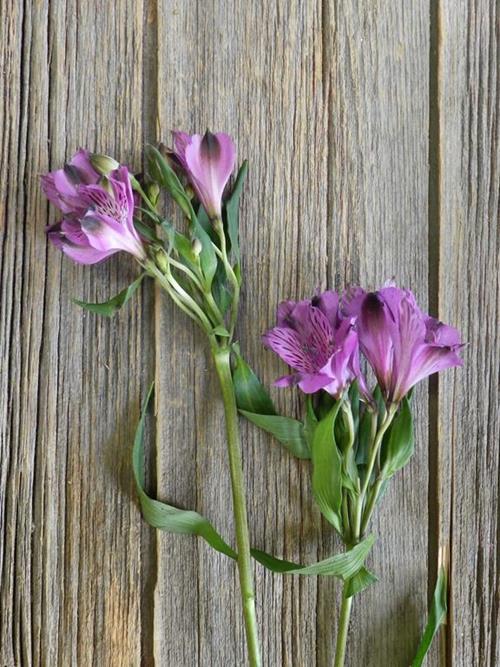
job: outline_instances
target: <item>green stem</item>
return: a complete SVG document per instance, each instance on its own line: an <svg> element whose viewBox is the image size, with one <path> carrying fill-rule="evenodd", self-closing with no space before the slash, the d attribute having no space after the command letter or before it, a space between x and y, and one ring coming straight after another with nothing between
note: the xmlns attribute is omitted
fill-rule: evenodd
<svg viewBox="0 0 500 667"><path fill-rule="evenodd" d="M383 484L384 480L380 478L378 478L371 491L369 496L368 501L364 510L361 525L361 533L363 534L367 526L375 508L381 488Z"/></svg>
<svg viewBox="0 0 500 667"><path fill-rule="evenodd" d="M238 557L238 567L241 593L246 632L249 661L251 667L260 667L261 661L255 609L255 597L251 561L245 493L242 466L238 419L238 415L230 364L230 352L228 348L221 348L213 347L212 350L216 368L220 383L225 411L228 455L232 488L233 506Z"/></svg>
<svg viewBox="0 0 500 667"><path fill-rule="evenodd" d="M342 604L340 614L338 631L334 665L334 667L343 667L345 659L347 639L350 616L353 597L346 597L346 594L349 580L344 581Z"/></svg>
<svg viewBox="0 0 500 667"><path fill-rule="evenodd" d="M356 502L354 516L351 526L351 537L353 546L358 543L364 530L373 509L372 502L375 503L379 490L378 482L375 488L375 494L371 497L366 509L370 512L363 517L363 512L365 500L373 470L380 450L384 435L393 419L397 406L391 405L388 410L374 438L372 436L372 446L365 479ZM345 659L346 647L349 622L352 605L352 597L347 598L346 593L350 582L348 578L344 583L342 604L340 613L334 667L343 667ZM349 416L346 408L345 413L348 420Z"/></svg>

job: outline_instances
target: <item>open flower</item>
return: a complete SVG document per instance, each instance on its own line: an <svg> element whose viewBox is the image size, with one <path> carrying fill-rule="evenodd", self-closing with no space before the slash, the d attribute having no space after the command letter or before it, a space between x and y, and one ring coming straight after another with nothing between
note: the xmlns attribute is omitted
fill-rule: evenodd
<svg viewBox="0 0 500 667"><path fill-rule="evenodd" d="M126 251L140 260L145 259L146 255L143 245L133 223L134 199L128 168L122 166L111 173L108 178L101 178L92 166L88 153L81 149L64 168L48 174L42 177L42 187L46 195L64 214L64 218L47 229L48 236L52 243L75 261L84 264L93 264L101 261L119 251Z"/></svg>
<svg viewBox="0 0 500 667"><path fill-rule="evenodd" d="M80 185L87 185L99 183L100 175L93 167L89 152L84 149L79 149L72 158L63 168L41 176L41 184L43 192L50 201L65 214L83 214L85 210L85 205L78 196L78 189Z"/></svg>
<svg viewBox="0 0 500 667"><path fill-rule="evenodd" d="M364 381L359 370L358 341L353 318L343 318L339 311L339 299L337 293L328 291L312 299L298 302L287 301L280 304L277 311L277 326L266 333L262 341L296 371L292 374L281 378L275 382L275 386L285 387L297 384L306 394L314 393L323 389L338 399L350 383L359 378L362 392L366 394Z"/></svg>
<svg viewBox="0 0 500 667"><path fill-rule="evenodd" d="M202 136L197 134L191 135L178 131L173 131L174 145L173 155L178 161L185 173L199 200L211 219L220 219L221 215L223 193L235 165L236 151L233 141L229 135L222 133L213 134L208 131Z"/></svg>
<svg viewBox="0 0 500 667"><path fill-rule="evenodd" d="M367 293L359 287L347 291L342 300L342 310L348 317L355 317L360 347L373 369L380 387L386 399L390 402L399 402L417 382L434 373L447 368L463 365L457 352L463 347L457 330L422 312L417 305L415 298L411 291L389 286L375 292Z"/></svg>

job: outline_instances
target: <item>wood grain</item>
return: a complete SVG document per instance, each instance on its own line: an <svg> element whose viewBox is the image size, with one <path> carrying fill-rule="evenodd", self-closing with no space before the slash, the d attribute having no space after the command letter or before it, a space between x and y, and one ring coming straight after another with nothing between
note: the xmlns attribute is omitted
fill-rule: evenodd
<svg viewBox="0 0 500 667"><path fill-rule="evenodd" d="M150 284L116 318L105 320L79 310L70 299L103 300L118 292L137 272L123 256L98 267L77 267L47 246L43 227L56 218L39 191L38 174L59 166L80 145L112 154L140 171L142 143L169 140L170 128L228 130L237 140L240 158L251 161L241 214L245 281L238 335L245 355L268 385L284 368L261 344L259 336L272 322L279 299L307 297L316 289L360 281L374 288L393 276L416 291L419 301L462 330L467 341L465 366L416 391L417 455L391 486L372 528L379 538L369 562L381 581L355 600L347 664L380 667L410 664L426 615L428 572L434 573L440 543L450 552L452 613L441 652L434 646L427 665L495 665L500 662L499 603L499 455L498 224L500 175L498 57L498 7L494 0L449 0L394 3L321 0L256 3L216 0L122 0L113 4L64 0L42 0L1 5L0 206L0 667L32 665L152 665L172 667L245 664L243 629L234 564L193 539L156 533L143 524L136 505L129 462L131 440L140 401L152 376L156 375L158 421L149 438L149 487L162 498L204 513L230 541L234 541L222 411L212 366L202 335ZM311 562L341 548L311 503L309 464L296 461L251 425L242 422L244 460L253 544L285 558ZM325 667L332 662L340 588L334 580L272 576L257 565L258 613L266 667ZM282 411L299 415L302 407L295 392L272 390Z"/></svg>
<svg viewBox="0 0 500 667"><path fill-rule="evenodd" d="M47 247L44 226L55 217L40 191L38 174L59 166L80 145L112 153L131 163L140 157L142 122L142 4L133 2L103 12L98 4L66 2L4 3L6 22L2 21L2 68L5 96L2 106L2 241L2 421L0 513L1 525L0 664L10 666L53 664L110 665L139 664L141 651L141 579L149 564L141 558L141 535L146 534L133 498L129 458L131 439L148 362L149 308L139 300L114 320L102 320L72 305L71 296L101 301L124 287L136 272L130 262L114 260L100 267L84 268L65 261L55 249Z"/></svg>
<svg viewBox="0 0 500 667"><path fill-rule="evenodd" d="M448 524L451 567L451 618L448 630L448 665L497 665L500 661L499 607L500 599L500 555L498 542L500 533L499 480L500 405L498 399L500 359L499 322L499 205L500 199L499 88L499 3L485 2L443 2L441 32L442 43L440 68L441 220L439 271L439 302L441 318L452 322L461 330L468 345L464 353L464 368L440 377L440 445L450 453L453 478L442 505L452 507Z"/></svg>

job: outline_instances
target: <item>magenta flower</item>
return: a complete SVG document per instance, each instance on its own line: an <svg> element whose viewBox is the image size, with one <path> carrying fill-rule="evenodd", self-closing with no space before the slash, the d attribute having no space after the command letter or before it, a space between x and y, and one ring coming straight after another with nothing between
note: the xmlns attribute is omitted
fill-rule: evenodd
<svg viewBox="0 0 500 667"><path fill-rule="evenodd" d="M134 199L128 168L122 166L103 179L99 175L92 167L88 152L80 149L65 168L42 176L42 188L47 197L65 214L63 220L47 228L48 236L52 243L75 261L84 264L93 264L101 261L119 251L127 251L141 261L146 258L146 253L133 223Z"/></svg>
<svg viewBox="0 0 500 667"><path fill-rule="evenodd" d="M310 300L298 302L288 301L279 304L277 311L277 326L266 333L263 337L264 344L271 349L297 372L279 379L273 384L280 387L291 386L297 384L305 393L310 394L323 389L338 399L350 383L355 379L359 379L362 392L365 393L365 385L359 369L358 341L353 318L343 318L339 311L339 296L334 292L328 291Z"/></svg>
<svg viewBox="0 0 500 667"><path fill-rule="evenodd" d="M96 171L92 165L89 152L84 149L79 149L69 162L63 168L41 176L41 183L43 192L51 202L65 214L81 214L85 211L85 207L80 200L78 193L78 187L81 185L97 184L100 178L100 174Z"/></svg>
<svg viewBox="0 0 500 667"><path fill-rule="evenodd" d="M203 137L197 134L191 135L178 131L173 131L174 149L173 154L185 172L188 179L202 205L211 219L221 219L221 214L223 193L235 165L236 151L233 141L229 135L222 133L213 134L207 131Z"/></svg>
<svg viewBox="0 0 500 667"><path fill-rule="evenodd" d="M359 338L360 347L373 369L380 387L386 399L390 402L399 402L417 382L434 373L448 368L462 365L462 361L457 352L463 347L457 330L438 321L420 310L411 291L391 286L383 288L377 292L367 293L360 288L348 290L342 300L342 309L345 315L356 318L356 327Z"/></svg>

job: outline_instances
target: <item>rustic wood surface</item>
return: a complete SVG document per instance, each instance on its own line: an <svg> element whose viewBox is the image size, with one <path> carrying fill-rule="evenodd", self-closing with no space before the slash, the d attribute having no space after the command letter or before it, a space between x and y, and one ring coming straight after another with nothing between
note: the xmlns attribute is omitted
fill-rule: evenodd
<svg viewBox="0 0 500 667"><path fill-rule="evenodd" d="M449 372L416 392L418 454L392 484L373 526L378 539L369 562L381 581L355 600L348 654L349 666L404 667L411 662L423 625L441 547L451 566L451 615L426 664L482 667L500 664L499 449L498 231L500 166L499 129L499 9L495 0L430 0L362 3L332 0L257 2L210 0L119 0L114 3L44 0L1 4L0 65L3 98L0 107L0 291L0 667L38 665L202 667L246 664L235 566L195 539L156 533L145 525L138 511L130 468L130 447L140 401L152 376L157 377L158 422L149 426L149 487L164 499L202 512L228 537L233 531L221 409L203 336L148 282L137 298L110 321L81 311L70 299L104 300L130 282L137 269L122 256L97 267L77 267L47 245L43 227L56 216L40 192L38 174L58 166L80 145L111 154L140 170L144 142L168 141L170 128L227 130L251 165L241 216L245 285L238 333L244 353L268 384L282 371L280 363L260 346L259 334L273 322L275 304L283 297L305 297L316 288L361 281L374 288L393 275L437 315L459 327L468 341L464 369ZM309 469L248 424L242 424L252 542L283 557L311 562L340 548L311 502ZM266 667L325 667L332 663L340 585L329 579L272 576L257 565L258 612ZM272 390L283 410L299 412L296 394Z"/></svg>

